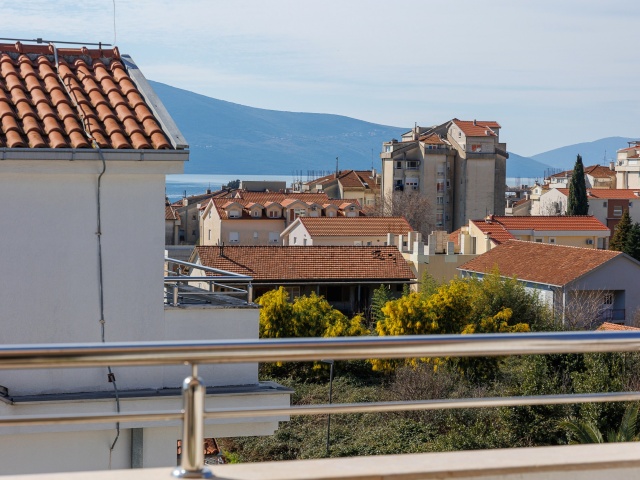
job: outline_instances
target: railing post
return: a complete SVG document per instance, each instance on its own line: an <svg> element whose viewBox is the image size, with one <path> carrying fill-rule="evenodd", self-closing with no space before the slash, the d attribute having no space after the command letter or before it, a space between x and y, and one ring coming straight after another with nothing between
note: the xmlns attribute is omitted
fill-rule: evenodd
<svg viewBox="0 0 640 480"><path fill-rule="evenodd" d="M179 305L178 304L178 297L179 299L178 291L179 291L178 287L178 283L176 282L173 286L172 293L173 301L172 305L175 306Z"/></svg>
<svg viewBox="0 0 640 480"><path fill-rule="evenodd" d="M192 374L184 380L182 389L183 397L183 422L180 466L173 471L173 476L180 478L213 478L212 472L204 467L204 406L206 389L202 381L197 374L197 365L192 363Z"/></svg>

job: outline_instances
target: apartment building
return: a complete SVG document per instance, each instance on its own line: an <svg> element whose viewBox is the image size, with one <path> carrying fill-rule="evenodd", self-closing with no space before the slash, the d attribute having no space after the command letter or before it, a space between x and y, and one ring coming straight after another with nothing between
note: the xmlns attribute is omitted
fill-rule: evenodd
<svg viewBox="0 0 640 480"><path fill-rule="evenodd" d="M629 147L618 151L617 154L617 159L615 167L617 182L617 188L626 189L640 189L640 141L636 141L632 142L629 142Z"/></svg>
<svg viewBox="0 0 640 480"><path fill-rule="evenodd" d="M617 184L615 167L613 163L608 167L602 166L598 164L590 166L584 167L584 174L586 187L590 189L615 189ZM549 176L545 178L545 183L551 188L568 188L574 170L567 170Z"/></svg>
<svg viewBox="0 0 640 480"><path fill-rule="evenodd" d="M363 208L370 208L374 206L379 199L381 178L379 173L373 170L347 170L339 171L333 174L318 178L302 184L301 187L302 192L319 193L325 192L331 199L357 200Z"/></svg>
<svg viewBox="0 0 640 480"><path fill-rule="evenodd" d="M332 200L324 193L289 193L267 192L248 192L239 190L230 198L214 198L201 208L200 219L200 245L218 245L222 244L239 245L282 245L281 233L299 217L356 217L360 215L361 207L357 201Z"/></svg>
<svg viewBox="0 0 640 480"><path fill-rule="evenodd" d="M382 164L382 194L384 202L393 202L394 195L416 193L426 197L433 210L433 223L437 229L452 231L467 223L469 219L483 217L489 214L503 215L505 211L506 161L508 157L506 144L499 141L500 125L494 121L465 121L455 118L445 123L432 127L416 127L402 136L400 141L392 140L383 144L381 156Z"/></svg>

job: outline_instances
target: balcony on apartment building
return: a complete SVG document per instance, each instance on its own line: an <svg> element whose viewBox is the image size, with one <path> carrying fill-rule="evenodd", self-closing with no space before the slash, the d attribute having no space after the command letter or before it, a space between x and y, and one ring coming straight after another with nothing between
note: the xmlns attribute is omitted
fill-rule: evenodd
<svg viewBox="0 0 640 480"><path fill-rule="evenodd" d="M616 163L616 171L637 171L640 166L640 159L636 158L629 159L618 159Z"/></svg>
<svg viewBox="0 0 640 480"><path fill-rule="evenodd" d="M270 361L309 361L321 359L346 360L350 359L379 358L522 355L526 354L640 351L640 331L618 332L572 332L343 338L209 341L205 342L151 342L118 344L28 345L0 346L0 370L145 365L161 366L183 363L191 366L191 373L183 385L183 409L179 411L153 412L95 412L81 415L52 415L0 417L0 428L27 428L44 424L60 424L132 422L182 422L180 466L166 468L31 475L30 480L86 479L107 480L142 480L165 478L209 478L213 475L224 479L261 480L285 479L322 480L388 479L405 480L452 478L516 480L621 478L630 479L640 478L640 454L635 443L557 446L513 449L377 456L232 465L204 466L203 425L205 420L256 417L403 411L629 401L640 401L640 392L592 393L576 395L441 399L435 400L340 404L242 407L208 410L203 407L204 388L198 373L198 365ZM20 480L28 477L6 476L8 480Z"/></svg>

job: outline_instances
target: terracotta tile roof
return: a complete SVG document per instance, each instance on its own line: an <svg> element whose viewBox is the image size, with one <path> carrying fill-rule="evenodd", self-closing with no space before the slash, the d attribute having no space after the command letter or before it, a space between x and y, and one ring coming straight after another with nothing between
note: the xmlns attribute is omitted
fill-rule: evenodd
<svg viewBox="0 0 640 480"><path fill-rule="evenodd" d="M514 277L524 281L559 286L563 286L624 253L614 251L565 246L515 240L510 240L460 266L460 270L479 273L489 273L497 267L501 275L505 277Z"/></svg>
<svg viewBox="0 0 640 480"><path fill-rule="evenodd" d="M500 128L500 125L494 121L464 121L456 118L451 121L456 124L463 132L465 136L474 137L497 136L493 129L494 128Z"/></svg>
<svg viewBox="0 0 640 480"><path fill-rule="evenodd" d="M483 223L486 225L500 225L506 230L511 231L521 230L548 231L552 230L559 231L592 231L596 230L609 231L609 229L597 219L593 216L586 215L584 216L494 216L489 217L488 224L486 220L473 220L476 225Z"/></svg>
<svg viewBox="0 0 640 480"><path fill-rule="evenodd" d="M631 326L623 325L607 322L603 322L597 329L599 331L635 331L640 330L640 328L635 327Z"/></svg>
<svg viewBox="0 0 640 480"><path fill-rule="evenodd" d="M305 185L312 187L321 184L323 185L335 181L339 181L344 188L378 189L378 185L376 183L376 179L372 176L372 172L368 170L361 171L357 170L344 170L339 172L337 178L335 174L328 175L306 182Z"/></svg>
<svg viewBox="0 0 640 480"><path fill-rule="evenodd" d="M196 246L196 251L203 265L252 276L255 281L275 281L344 280L348 279L369 280L413 280L415 276L397 248L392 246L376 247L332 246L223 246Z"/></svg>
<svg viewBox="0 0 640 480"><path fill-rule="evenodd" d="M616 172L607 167L599 165L595 165L585 168L585 173L595 178L616 178Z"/></svg>
<svg viewBox="0 0 640 480"><path fill-rule="evenodd" d="M282 221L284 217L268 217L267 211L263 211L262 216L258 217L254 217L249 214L250 205L263 205L266 207L273 205L280 207L288 207L296 203L305 206L317 205L326 208L326 205L332 205L339 209L344 200L329 200L326 194L288 194L273 192L244 192L245 198L234 197L230 198L212 198L213 205L221 219L229 219L225 208L235 203L243 208L241 219L261 219L278 220ZM359 206L358 202L354 200L354 204Z"/></svg>
<svg viewBox="0 0 640 480"><path fill-rule="evenodd" d="M135 84L130 77L117 49L90 50L85 47L72 49L63 48L57 49L59 64L56 72L53 47L41 45L23 45L19 43L13 44L0 44L0 148L93 148L86 135L91 136L102 149L171 149L172 147Z"/></svg>
<svg viewBox="0 0 640 480"><path fill-rule="evenodd" d="M321 236L385 236L389 233L400 235L406 235L413 229L404 217L300 217L300 221L312 237Z"/></svg>
<svg viewBox="0 0 640 480"><path fill-rule="evenodd" d="M531 200L529 199L523 199L525 198L518 200L512 204L512 207L519 206L529 202L531 202Z"/></svg>
<svg viewBox="0 0 640 480"><path fill-rule="evenodd" d="M178 220L179 216L176 211L174 207L170 205L165 205L165 220Z"/></svg>
<svg viewBox="0 0 640 480"><path fill-rule="evenodd" d="M638 199L640 196L640 189L587 189L588 199ZM568 197L569 193L569 189L565 188L559 188L557 191Z"/></svg>
<svg viewBox="0 0 640 480"><path fill-rule="evenodd" d="M496 244L500 244L511 239L515 238L512 234L507 231L504 226L497 222L486 223L484 220L471 220L470 223L472 223L486 235L488 235Z"/></svg>
<svg viewBox="0 0 640 480"><path fill-rule="evenodd" d="M445 145L447 144L439 135L435 133L430 134L419 138L420 141L427 144L441 144Z"/></svg>

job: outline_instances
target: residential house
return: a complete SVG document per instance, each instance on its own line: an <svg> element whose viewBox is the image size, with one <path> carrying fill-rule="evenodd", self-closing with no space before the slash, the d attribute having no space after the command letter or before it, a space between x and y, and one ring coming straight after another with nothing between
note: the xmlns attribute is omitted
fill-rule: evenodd
<svg viewBox="0 0 640 480"><path fill-rule="evenodd" d="M360 213L361 207L356 201L330 200L325 193L282 193L270 192L264 193L236 191L232 198L213 198L201 209L200 220L201 237L200 245L230 244L235 245L281 245L281 233L300 216L317 217L357 217Z"/></svg>
<svg viewBox="0 0 640 480"><path fill-rule="evenodd" d="M592 215L609 228L611 234L613 234L614 228L620 220L624 210L628 210L632 219L640 219L640 189L589 189L587 192L589 207L589 215ZM569 190L560 188L558 189L552 189L541 196L540 201L542 210L561 215L565 212L569 194Z"/></svg>
<svg viewBox="0 0 640 480"><path fill-rule="evenodd" d="M12 235L0 235L0 269L7 274L0 276L0 321L3 345L163 341L238 338L258 338L258 309L245 301L239 306L217 305L177 308L164 301L163 256L165 241L162 208L166 175L182 173L189 146L132 58L113 48L66 48L17 42L0 45L0 202L13 206L0 214L0 229ZM0 417L147 411L153 413L182 409L181 385L190 372L186 366L97 368L2 371L0 378ZM0 470L2 474L100 470L175 465L177 443L181 435L178 423L162 424L132 421L118 425L110 424L66 424L0 428ZM289 405L289 392L258 382L257 364L204 366L199 371L207 386L206 408L228 408L244 401L251 405ZM269 435L278 427L278 419L207 420L205 436ZM66 221L58 220L63 205Z"/></svg>
<svg viewBox="0 0 640 480"><path fill-rule="evenodd" d="M624 149L618 150L617 155L617 159L615 167L617 182L617 187L623 189L640 189L640 141L629 142L629 147Z"/></svg>
<svg viewBox="0 0 640 480"><path fill-rule="evenodd" d="M616 172L613 162L609 167L602 166L598 164L584 167L585 184L588 189L615 189L617 184L616 181ZM574 170L567 170L549 176L545 179L545 183L551 188L568 188Z"/></svg>
<svg viewBox="0 0 640 480"><path fill-rule="evenodd" d="M404 286L416 283L415 274L395 246L252 246L197 246L190 262L197 264L253 277L253 291L251 299L255 299L270 290L284 286L292 298L313 293L324 296L331 305L349 315L368 312L373 291L382 284L387 285L394 291L401 292ZM202 271L193 268L191 275L202 276Z"/></svg>
<svg viewBox="0 0 640 480"><path fill-rule="evenodd" d="M437 229L452 231L466 224L469 219L482 217L491 213L503 216L505 209L506 161L508 157L506 144L499 141L500 125L494 121L465 121L455 118L441 125L432 127L416 127L403 135L401 141L394 140L383 143L382 160L382 194L384 202L392 202L395 193L417 193L426 197L433 208L433 222Z"/></svg>
<svg viewBox="0 0 640 480"><path fill-rule="evenodd" d="M482 220L470 220L468 227L463 227L458 234L459 238L455 243L460 245L460 252L467 253L482 254L509 240L514 239L533 242L602 249L608 247L609 229L593 216L499 216L491 215Z"/></svg>
<svg viewBox="0 0 640 480"><path fill-rule="evenodd" d="M179 245L179 233L181 222L180 217L175 206L166 203L165 208L165 245Z"/></svg>
<svg viewBox="0 0 640 480"><path fill-rule="evenodd" d="M374 207L379 200L381 176L373 169L364 171L356 170L345 170L313 180L307 182L301 185L302 192L319 193L323 192L333 199L356 200L365 209Z"/></svg>
<svg viewBox="0 0 640 480"><path fill-rule="evenodd" d="M640 306L640 284L637 280L640 274L640 262L621 252L565 246L554 244L509 240L459 267L463 275L481 278L497 270L503 278L515 278L524 284L529 291L536 292L541 300L551 307L559 317L579 323L581 315L585 320L606 321L629 324Z"/></svg>
<svg viewBox="0 0 640 480"><path fill-rule="evenodd" d="M170 245L195 245L199 243L200 239L200 220L199 215L201 207L207 204L210 199L227 196L231 190L225 189L214 191L207 189L204 194L194 195L185 197L178 201L173 203L172 205L180 219L180 225L178 242Z"/></svg>
<svg viewBox="0 0 640 480"><path fill-rule="evenodd" d="M352 217L308 217L304 216L298 218L283 231L281 235L284 245L344 245L367 246L378 246L387 245L387 238L388 234L407 236L413 229L404 217L372 217L368 216Z"/></svg>

